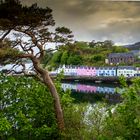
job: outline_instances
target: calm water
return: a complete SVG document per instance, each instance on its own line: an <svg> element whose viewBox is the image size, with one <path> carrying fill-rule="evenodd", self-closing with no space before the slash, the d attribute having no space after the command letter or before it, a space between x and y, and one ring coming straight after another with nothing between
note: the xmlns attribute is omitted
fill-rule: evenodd
<svg viewBox="0 0 140 140"><path fill-rule="evenodd" d="M121 95L116 92L116 88L120 86L116 84L111 84L97 83L99 84L94 83L90 83L84 82L85 83L73 82L67 83L69 82L65 83L62 83L62 87L65 92L68 89L72 91L71 96L75 98L75 101L80 103L81 102L87 102L94 103L98 101L106 101L110 103L115 103L120 102L121 99L120 96Z"/></svg>

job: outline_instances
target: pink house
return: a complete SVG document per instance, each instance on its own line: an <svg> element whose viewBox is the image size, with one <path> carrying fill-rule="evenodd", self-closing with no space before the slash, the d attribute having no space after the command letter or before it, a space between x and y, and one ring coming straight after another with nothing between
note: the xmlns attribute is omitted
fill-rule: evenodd
<svg viewBox="0 0 140 140"><path fill-rule="evenodd" d="M79 68L78 66L76 70L77 76L96 76L96 68L94 67L83 66L79 66Z"/></svg>

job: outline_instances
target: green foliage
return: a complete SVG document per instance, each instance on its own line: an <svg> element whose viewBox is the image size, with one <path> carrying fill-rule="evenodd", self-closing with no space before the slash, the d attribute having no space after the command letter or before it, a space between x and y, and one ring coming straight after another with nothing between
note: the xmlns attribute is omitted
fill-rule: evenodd
<svg viewBox="0 0 140 140"><path fill-rule="evenodd" d="M15 58L16 60L16 58L19 53L20 52L16 49L11 48L11 42L7 40L6 40L2 42L0 42L0 64L6 64L12 62Z"/></svg>
<svg viewBox="0 0 140 140"><path fill-rule="evenodd" d="M68 57L68 52L66 51L64 51L61 57L61 64L67 64L67 62L69 55Z"/></svg>
<svg viewBox="0 0 140 140"><path fill-rule="evenodd" d="M114 105L109 106L109 105L102 103L98 103L93 105L85 104L74 104L64 110L65 122L66 126L65 133L63 133L62 138L63 139L79 140L80 139L89 140L93 139L102 140L139 140L140 136L140 83L140 78L137 78L133 80L133 84L130 86L127 85L124 78L121 79L122 82L123 90L121 89L122 96L123 100L121 103Z"/></svg>
<svg viewBox="0 0 140 140"><path fill-rule="evenodd" d="M55 53L54 54L51 60L51 64L53 67L57 67L61 62L61 60L62 52L59 52L59 51Z"/></svg>
<svg viewBox="0 0 140 140"><path fill-rule="evenodd" d="M140 67L140 62L138 63L133 64L133 66L138 67Z"/></svg>
<svg viewBox="0 0 140 140"><path fill-rule="evenodd" d="M52 10L51 9L47 7L48 8L41 8L36 5L38 4L34 4L29 7L25 6L22 6L21 2L18 0L4 0L0 1L0 27L4 29L11 29L17 26L23 26L21 25L28 26L34 26L34 27L38 25L43 21L44 21L49 18L51 20L48 22L46 22L46 25L54 24L54 21L52 19L52 13L51 15Z"/></svg>
<svg viewBox="0 0 140 140"><path fill-rule="evenodd" d="M96 101L99 102L97 101L102 102L104 100L105 96L104 94L97 94L99 93L95 94L87 93L86 94L81 92L72 92L71 95L71 97L75 98L74 99L74 103L76 104L87 103L94 104Z"/></svg>
<svg viewBox="0 0 140 140"><path fill-rule="evenodd" d="M85 42L84 42L80 41L82 42L75 42L75 45L80 48L89 48L89 45Z"/></svg>
<svg viewBox="0 0 140 140"><path fill-rule="evenodd" d="M60 64L64 65L62 64L71 65L79 65L83 64L83 59L81 55L80 55L78 51L73 52L72 50L67 50L67 49L63 51L61 50L60 50L54 53L51 59L48 63L50 66L55 68L59 66Z"/></svg>
<svg viewBox="0 0 140 140"><path fill-rule="evenodd" d="M29 77L28 78L24 77L15 77L0 75L1 102L0 109L1 107L0 133L0 137L4 140L5 140L12 137L16 139L25 140L23 139L31 140L56 139L58 132L57 127L54 110L53 105L52 107L53 102L52 98L49 92L43 84Z"/></svg>
<svg viewBox="0 0 140 140"><path fill-rule="evenodd" d="M71 30L65 27L60 27L62 28L58 27L55 29L57 33L60 33L64 35L67 34L68 35L72 33L72 31L69 31Z"/></svg>
<svg viewBox="0 0 140 140"><path fill-rule="evenodd" d="M35 69L47 85L50 90L51 94L54 99L55 107L54 105L57 120L59 128L62 129L63 127L63 116L61 111L59 115L57 110L61 110L61 106L59 102L59 99L55 95L59 94L55 91L51 90L53 88L53 84L48 84L53 81L49 80L49 78L45 78L47 74L46 73L43 77L43 65L39 64L42 62L45 53L44 49L47 42L56 42L67 43L72 40L70 39L74 36L71 35L72 32L67 28L63 27L56 28L55 32L50 32L49 29L50 26L54 26L54 21L52 15L52 11L49 7L43 8L39 7L36 3L30 6L25 6L21 5L22 1L18 0L4 0L0 1L0 29L2 33L2 37L0 39L1 42L5 39L7 35L11 32L14 37L12 42L16 44L9 46L13 48L18 46L18 48L20 51L22 50L24 54L15 57L20 61L25 61L26 59L30 59L34 64ZM24 133L26 129L30 134L30 135L38 137L44 139L42 135L46 135L45 138L47 138L47 134L43 134L48 132L48 135L52 135L50 133L51 131L49 127L48 124L43 123L43 125L41 125L42 123L40 122L41 127L40 127L36 129L40 131L39 132L34 130L33 132L29 129L33 126L25 127L21 125L24 124L27 126L32 119L32 118L28 120L27 117L30 114L24 114L22 110L21 112L17 112L16 114L20 119L18 124L18 128L21 127L18 134L20 135L23 130ZM53 64L53 66L57 66L60 62L61 61L61 57L60 57L62 53L60 51L60 54L54 55L53 60L52 58ZM22 87L18 85L16 91L12 91L18 94L22 92L25 88L21 83ZM52 117L47 116L49 113L46 115L44 114L45 117L49 117L44 119L44 121ZM33 52L36 50L35 47L40 51L37 54ZM23 36L29 37L30 39L25 40L24 41ZM29 95L32 90L33 89L27 88L30 91L26 91ZM38 93L37 89L35 87L35 91L32 92L34 93ZM3 54L2 58L6 56L7 56L7 54ZM43 121L43 117L42 119L38 119L39 121ZM43 90L39 86L38 89ZM20 62L15 61L16 64ZM42 109L41 111L47 112ZM21 91L18 91L19 89L18 90L19 87ZM54 111L49 110L53 113ZM59 107L56 106L57 103ZM25 106L25 111L26 109L26 104ZM37 124L37 119L35 119ZM42 99L46 99L45 97ZM44 133L41 135L39 134Z"/></svg>
<svg viewBox="0 0 140 140"><path fill-rule="evenodd" d="M89 41L89 46L92 48L96 48L100 47L108 49L111 49L112 48L114 43L110 40L106 40L102 42L101 41L95 42L95 40L94 40L90 42Z"/></svg>
<svg viewBox="0 0 140 140"><path fill-rule="evenodd" d="M140 137L140 117L140 103L139 105L140 99L140 79L138 78L133 80L133 84L129 87L125 88L123 91L122 98L123 96L123 102L119 104L114 107L114 111L108 111L110 112L108 117L106 118L105 125L104 124L105 128L103 135L103 137L106 137L106 139L111 139L109 140L115 139L119 139L123 140L128 139L133 139L138 140Z"/></svg>
<svg viewBox="0 0 140 140"><path fill-rule="evenodd" d="M102 56L100 55L96 55L95 57L94 55L94 60L97 61L101 61L102 60Z"/></svg>
<svg viewBox="0 0 140 140"><path fill-rule="evenodd" d="M82 63L82 57L78 55L75 55L71 54L68 59L67 62L68 65L81 65Z"/></svg>
<svg viewBox="0 0 140 140"><path fill-rule="evenodd" d="M11 126L9 122L6 118L2 117L2 112L0 115L1 116L0 121L0 137L4 136L1 134L8 132L9 132L9 131L11 128Z"/></svg>
<svg viewBox="0 0 140 140"><path fill-rule="evenodd" d="M65 27L57 27L55 30L57 34L55 37L55 41L57 42L61 42L62 44L62 42L66 44L72 41L73 35L72 36L72 31L69 29Z"/></svg>
<svg viewBox="0 0 140 140"><path fill-rule="evenodd" d="M43 59L42 61L42 65L43 63L44 65L50 62L51 59L53 54L51 53L46 53L46 54Z"/></svg>
<svg viewBox="0 0 140 140"><path fill-rule="evenodd" d="M91 62L95 62L94 63L101 61L104 61L105 59L105 57L103 55L99 54L95 55L91 57Z"/></svg>
<svg viewBox="0 0 140 140"><path fill-rule="evenodd" d="M62 139L61 137L62 140L64 139L64 140L68 139L75 140L83 139L83 136L86 129L85 128L86 126L84 122L84 115L86 112L87 108L86 104L81 104L79 105L72 105L72 106L67 108L64 110L65 124L65 130L62 135Z"/></svg>
<svg viewBox="0 0 140 140"><path fill-rule="evenodd" d="M113 48L113 52L116 53L124 53L122 52L126 53L124 52L129 52L129 50L127 48L119 46L114 46Z"/></svg>
<svg viewBox="0 0 140 140"><path fill-rule="evenodd" d="M73 105L65 110L64 112L65 120L65 124L66 128L65 129L65 133L63 133L62 139L66 139L77 140L81 139L88 140L99 138L102 133L102 128L104 124L104 119L103 115L106 111L107 109L107 105L105 104L99 104L101 103L93 104L93 105L86 103L82 103L84 104L77 104Z"/></svg>
<svg viewBox="0 0 140 140"><path fill-rule="evenodd" d="M61 60L58 56L59 65L62 64L75 65L79 65L100 66L107 65L106 63L105 65L105 60L111 52L112 53L119 53L128 52L128 49L120 46L117 46L113 45L112 41L107 40L103 42L93 42L89 43L85 42L77 42L79 41L72 43L74 44L69 44L61 46L60 46L58 51L53 54L54 55L48 64L52 66L56 65L56 63L57 62L53 61L54 57L57 59L55 56L57 53L62 53ZM58 67L58 64L57 65Z"/></svg>
<svg viewBox="0 0 140 140"><path fill-rule="evenodd" d="M14 77L10 76L0 75L0 81L1 95L0 93L1 102L0 109L1 107L0 130L0 138L3 140L11 139L12 140L18 139L22 140L26 139L27 140L42 140L46 139L48 140L59 139L60 136L57 127L55 115L53 106L53 100L47 88L41 83L37 81L30 77ZM60 82L63 76L63 72L56 78L55 83L56 87L61 99L61 102L63 110L66 110L71 107L74 100L71 96L71 92L69 90L65 92L62 90Z"/></svg>
<svg viewBox="0 0 140 140"><path fill-rule="evenodd" d="M8 77L1 75L0 87L1 89L1 106L0 132L0 136L2 140L9 139L31 139L39 140L46 139L54 139L59 138L63 140L68 139L78 140L81 139L88 140L95 139L112 140L135 139L137 140L140 136L139 134L140 130L140 92L140 79L138 78L134 79L132 86L126 86L124 77L121 80L124 88L123 91L121 89L123 101L120 103L115 105L109 106L107 104L99 103L91 105L86 103L82 104L73 104L74 99L70 97L71 95L70 90L64 93L61 87L60 81L64 74L60 74L55 82L57 88L60 96L64 114L65 122L65 131L58 136L58 134L54 112L52 105L53 102L47 89L40 83L31 78L21 77Z"/></svg>
<svg viewBox="0 0 140 140"><path fill-rule="evenodd" d="M64 77L63 72L62 72L58 74L56 80L55 81L55 85L59 94L61 101L62 107L64 110L72 106L73 102L74 102L74 98L71 97L71 91L69 90L68 89L65 93L63 90L61 86L61 81L63 78Z"/></svg>
<svg viewBox="0 0 140 140"><path fill-rule="evenodd" d="M127 82L125 77L123 75L119 77L119 80L121 87L127 87L127 83L125 82Z"/></svg>

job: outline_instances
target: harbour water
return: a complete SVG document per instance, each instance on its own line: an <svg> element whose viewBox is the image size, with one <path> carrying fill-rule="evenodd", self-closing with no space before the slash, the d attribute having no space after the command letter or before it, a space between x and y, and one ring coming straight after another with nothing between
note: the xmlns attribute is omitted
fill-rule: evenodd
<svg viewBox="0 0 140 140"><path fill-rule="evenodd" d="M64 82L66 83L62 83L62 87L64 91L69 90L71 90L71 95L75 100L75 101L80 103L81 102L88 102L93 103L99 101L103 101L103 100L108 102L111 103L116 103L121 101L121 98L119 92L118 94L116 88L119 88L119 85L117 84L113 84L97 83L99 84L95 83L83 82L82 83L76 82Z"/></svg>

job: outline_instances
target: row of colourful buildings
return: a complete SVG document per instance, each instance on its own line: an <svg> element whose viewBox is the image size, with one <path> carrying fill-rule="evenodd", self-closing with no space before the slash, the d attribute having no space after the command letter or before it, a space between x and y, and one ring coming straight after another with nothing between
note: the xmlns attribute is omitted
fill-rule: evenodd
<svg viewBox="0 0 140 140"><path fill-rule="evenodd" d="M86 76L90 77L99 76L122 76L122 75L126 77L140 76L140 68L138 67L128 66L124 66L110 67L112 66L106 67L97 67L81 66L72 66L68 65L70 66L62 65L64 66L61 66L55 70L49 73L53 74L51 75L56 75L63 71L64 75L69 76Z"/></svg>

